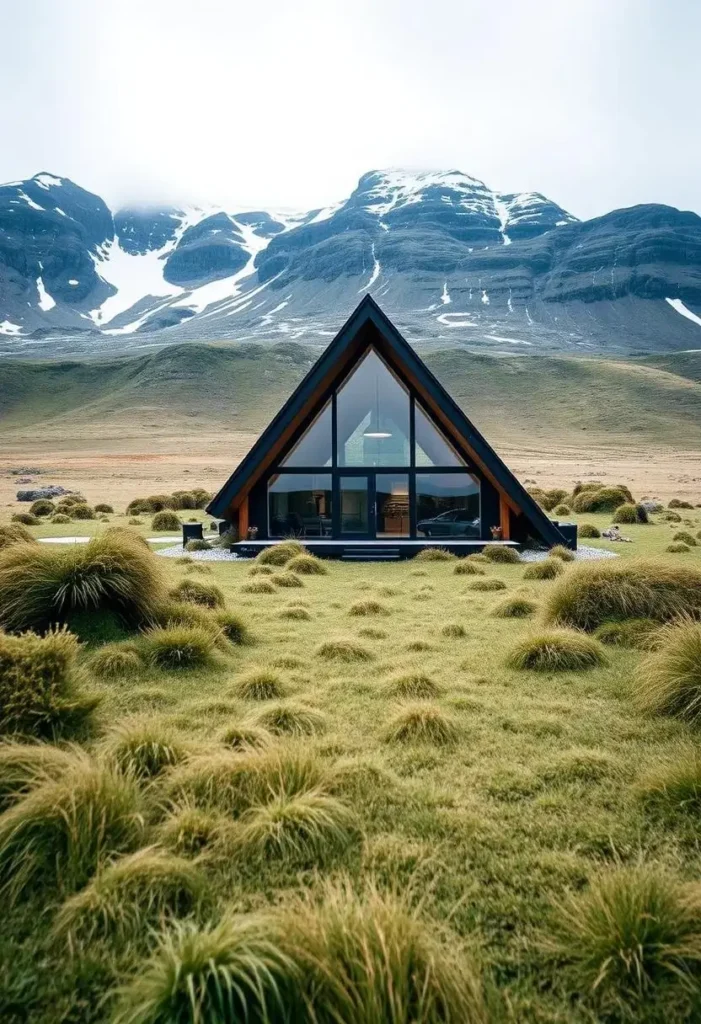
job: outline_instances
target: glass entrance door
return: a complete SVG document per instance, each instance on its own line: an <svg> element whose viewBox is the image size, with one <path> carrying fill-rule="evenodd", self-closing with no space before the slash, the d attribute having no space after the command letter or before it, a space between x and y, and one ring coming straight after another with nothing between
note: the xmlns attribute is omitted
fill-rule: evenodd
<svg viewBox="0 0 701 1024"><path fill-rule="evenodd" d="M366 538L374 536L374 517L371 513L371 477L367 475L340 476L339 487L340 531L342 537L357 538Z"/></svg>

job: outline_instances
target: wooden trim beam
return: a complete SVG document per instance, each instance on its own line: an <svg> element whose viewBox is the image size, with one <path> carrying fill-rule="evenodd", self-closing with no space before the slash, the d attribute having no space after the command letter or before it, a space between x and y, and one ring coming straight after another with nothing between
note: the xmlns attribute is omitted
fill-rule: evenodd
<svg viewBox="0 0 701 1024"><path fill-rule="evenodd" d="M246 540L249 526L249 499L246 493L238 507L238 530L239 540Z"/></svg>
<svg viewBox="0 0 701 1024"><path fill-rule="evenodd" d="M510 506L504 495L500 491L500 524L502 532L502 540L507 541L511 539L510 524L511 526Z"/></svg>

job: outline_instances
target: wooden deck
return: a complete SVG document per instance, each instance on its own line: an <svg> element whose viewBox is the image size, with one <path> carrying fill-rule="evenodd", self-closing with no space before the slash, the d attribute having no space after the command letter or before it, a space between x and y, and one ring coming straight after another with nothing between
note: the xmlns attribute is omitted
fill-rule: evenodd
<svg viewBox="0 0 701 1024"><path fill-rule="evenodd" d="M517 543L512 541L491 541L478 539L468 540L456 538L426 539L393 539L354 540L299 538L309 552L319 557L349 561L397 561L411 558L426 548L441 548L457 555L463 556L481 551L486 547L518 547ZM243 557L254 557L264 549L284 542L284 539L238 541L231 545L231 551Z"/></svg>

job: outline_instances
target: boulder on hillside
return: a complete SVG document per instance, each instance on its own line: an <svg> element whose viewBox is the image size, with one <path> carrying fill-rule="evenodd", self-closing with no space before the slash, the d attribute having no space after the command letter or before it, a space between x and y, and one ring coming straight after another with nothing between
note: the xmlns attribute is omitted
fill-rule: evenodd
<svg viewBox="0 0 701 1024"><path fill-rule="evenodd" d="M74 493L58 485L47 485L46 487L17 491L16 496L17 501L22 502L31 502L41 499L50 499L72 493Z"/></svg>

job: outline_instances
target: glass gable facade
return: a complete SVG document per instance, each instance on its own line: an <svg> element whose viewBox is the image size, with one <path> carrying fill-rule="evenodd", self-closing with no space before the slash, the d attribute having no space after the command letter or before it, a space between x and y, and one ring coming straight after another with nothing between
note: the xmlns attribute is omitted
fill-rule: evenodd
<svg viewBox="0 0 701 1024"><path fill-rule="evenodd" d="M481 535L480 482L460 453L437 426L407 386L399 380L376 351L370 347L275 468L268 481L268 536L273 537L379 538L444 537L479 539Z"/></svg>

